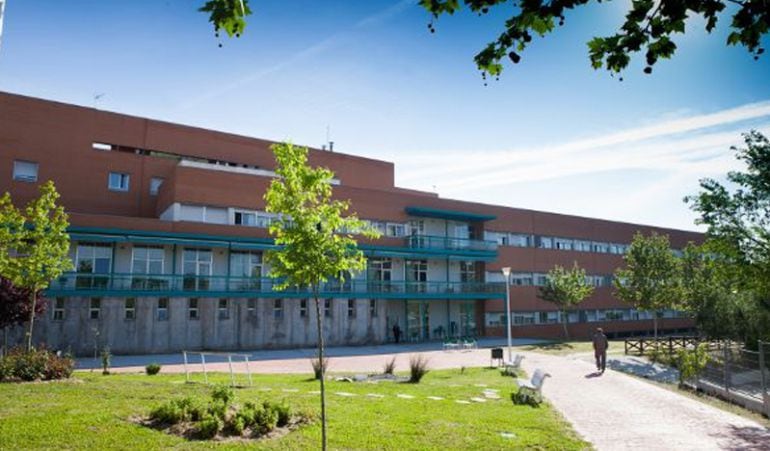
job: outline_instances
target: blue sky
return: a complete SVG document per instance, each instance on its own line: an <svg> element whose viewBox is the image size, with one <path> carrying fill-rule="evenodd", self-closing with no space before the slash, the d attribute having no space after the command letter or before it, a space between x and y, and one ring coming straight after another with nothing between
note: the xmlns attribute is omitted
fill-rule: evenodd
<svg viewBox="0 0 770 451"><path fill-rule="evenodd" d="M740 133L753 127L770 133L770 57L755 61L744 49L724 46L728 17L723 17L717 32L708 35L697 17L688 24L689 33L676 39L679 49L673 61L660 61L651 76L642 74L642 59L637 57L622 82L590 67L585 44L592 36L611 34L622 21L626 1L597 4L568 14L566 25L544 39L535 38L518 66L508 65L501 79L484 86L471 58L496 35L505 16L499 13L480 18L468 12L438 20L435 35L427 32L428 15L412 1L296 1L252 0L254 13L242 38L216 40L204 14L194 11L201 1L178 0L110 1L8 0L0 59L0 90L264 138L318 146L326 141L327 125L337 151L395 161L398 185L437 192L445 197L695 230L694 217L680 199L697 191L699 177L718 177L737 167L728 146L741 143ZM96 102L94 94L106 94Z"/></svg>

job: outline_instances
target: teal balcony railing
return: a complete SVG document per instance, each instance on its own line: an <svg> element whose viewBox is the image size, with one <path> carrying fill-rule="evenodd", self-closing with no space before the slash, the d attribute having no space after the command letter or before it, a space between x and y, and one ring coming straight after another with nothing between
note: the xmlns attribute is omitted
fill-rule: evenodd
<svg viewBox="0 0 770 451"><path fill-rule="evenodd" d="M51 283L46 292L48 296L155 296L246 297L309 297L308 290L293 287L282 291L276 290L277 280L269 278L179 275L67 273ZM322 286L320 292L323 297L365 297L415 299L440 299L503 298L505 293L505 283L465 282L432 282L349 280L344 282L330 281Z"/></svg>
<svg viewBox="0 0 770 451"><path fill-rule="evenodd" d="M498 245L496 241L478 240L440 236L420 235L413 235L405 238L406 247L417 249L436 249L462 251L476 251L493 252L497 251Z"/></svg>

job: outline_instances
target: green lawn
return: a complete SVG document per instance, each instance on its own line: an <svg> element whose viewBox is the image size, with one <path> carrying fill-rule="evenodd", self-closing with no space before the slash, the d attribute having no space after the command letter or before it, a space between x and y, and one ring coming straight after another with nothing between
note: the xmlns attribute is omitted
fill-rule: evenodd
<svg viewBox="0 0 770 451"><path fill-rule="evenodd" d="M538 352L555 355L566 355L576 353L580 353L593 352L592 341L555 341L529 345L520 346L515 349L527 351ZM609 340L609 344L608 353L624 353L624 340Z"/></svg>
<svg viewBox="0 0 770 451"><path fill-rule="evenodd" d="M512 405L509 394L516 389L514 379L500 375L497 369L432 370L420 384L382 382L378 384L335 382L328 382L329 444L331 449L488 449L514 448L547 449L588 449L590 445L578 438L567 423L546 403L539 408ZM137 425L130 421L131 417L146 415L150 408L166 400L186 396L208 397L211 388L202 384L184 384L184 375L120 375L102 376L96 373L77 372L72 380L48 383L0 384L0 449L64 448L69 449L160 449L236 448L254 445L235 441L214 443L190 441ZM305 375L254 375L254 388L236 389L236 403L257 399L284 400L294 408L320 411L318 394L308 393L318 389L318 383ZM320 423L315 423L281 438L258 442L259 449L316 449L320 441ZM460 404L454 401L479 396L484 388L498 389L502 399L482 403ZM224 383L230 378L220 373L209 379ZM512 432L516 438L503 438L501 432ZM414 399L401 399L396 394L412 395ZM336 392L354 393L353 397L339 396ZM366 397L370 393L382 394L382 398ZM426 396L440 396L445 400L431 400Z"/></svg>

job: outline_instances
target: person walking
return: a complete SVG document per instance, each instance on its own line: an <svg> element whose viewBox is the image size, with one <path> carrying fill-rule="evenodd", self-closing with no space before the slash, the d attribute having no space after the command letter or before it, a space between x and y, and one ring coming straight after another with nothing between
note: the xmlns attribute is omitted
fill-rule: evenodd
<svg viewBox="0 0 770 451"><path fill-rule="evenodd" d="M400 342L401 330L398 324L399 323L395 323L392 329L393 334L396 345Z"/></svg>
<svg viewBox="0 0 770 451"><path fill-rule="evenodd" d="M606 336L603 332L603 328L597 328L593 336L593 347L595 355L597 370L602 373L605 371L606 363L606 357L608 346L608 340Z"/></svg>

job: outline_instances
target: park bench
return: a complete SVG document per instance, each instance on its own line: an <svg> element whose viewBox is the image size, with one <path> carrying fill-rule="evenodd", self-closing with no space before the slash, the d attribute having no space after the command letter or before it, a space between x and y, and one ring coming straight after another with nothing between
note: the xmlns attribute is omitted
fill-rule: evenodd
<svg viewBox="0 0 770 451"><path fill-rule="evenodd" d="M515 354L512 360L503 362L504 369L503 372L508 375L514 375L519 368L524 357L524 356L520 354Z"/></svg>
<svg viewBox="0 0 770 451"><path fill-rule="evenodd" d="M542 386L546 377L550 377L550 374L546 373L542 369L537 369L530 380L522 379L516 379L519 387L519 393L527 393L537 397L537 398L542 399L542 394L541 392Z"/></svg>

